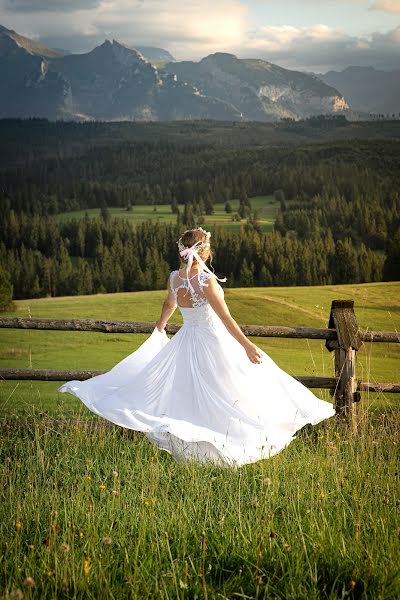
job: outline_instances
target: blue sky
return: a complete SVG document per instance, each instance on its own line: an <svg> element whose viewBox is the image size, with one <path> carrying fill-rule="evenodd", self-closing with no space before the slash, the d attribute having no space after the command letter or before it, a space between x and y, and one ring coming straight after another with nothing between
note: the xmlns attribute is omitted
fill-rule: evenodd
<svg viewBox="0 0 400 600"><path fill-rule="evenodd" d="M178 60L196 60L215 52L229 52L241 58L257 57L288 68L317 72L325 72L331 69L341 70L350 65L372 66L388 70L400 68L400 0L256 0L0 0L0 24L54 47L63 48L73 52L87 52L107 39L115 39L132 46L148 45L166 48Z"/></svg>
<svg viewBox="0 0 400 600"><path fill-rule="evenodd" d="M374 31L385 32L396 24L400 24L400 2L398 13L385 10L379 10L371 8L379 3L351 0L323 0L319 2L311 0L292 0L280 2L265 0L249 0L245 3L250 7L251 21L256 28L260 23L278 26L288 24L305 27L310 26L318 22L340 29L352 35L365 35ZM386 4L382 2L382 7ZM392 6L395 7L395 1Z"/></svg>

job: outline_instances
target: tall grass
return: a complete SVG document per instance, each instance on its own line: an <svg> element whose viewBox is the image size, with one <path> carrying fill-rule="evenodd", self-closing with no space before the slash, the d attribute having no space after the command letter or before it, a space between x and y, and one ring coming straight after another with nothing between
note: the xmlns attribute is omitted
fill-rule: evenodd
<svg viewBox="0 0 400 600"><path fill-rule="evenodd" d="M0 447L1 484L0 495L0 598L22 598L208 599L261 599L308 600L345 598L383 600L400 598L399 464L400 416L397 394L363 394L357 408L357 427L349 428L332 417L314 427L306 426L286 449L270 459L237 469L177 463L140 434L111 425L96 417L96 429L86 418L94 416L77 400L54 391L59 382L1 382L0 405L2 416L29 416L28 424L16 418L3 425ZM363 327L398 329L398 284L368 284L357 286L229 290L230 305L238 322L325 326L331 299L348 295L357 299L356 313ZM4 365L59 368L108 368L135 349L146 336L88 334L72 332L9 331L3 331L0 346ZM162 292L19 301L19 314L32 306L33 316L117 316L135 320L152 320L158 316ZM301 372L332 375L332 356L319 341L253 339L291 373ZM399 355L396 345L371 344L359 358L358 375L364 380L399 380L396 369ZM43 407L60 422L40 417ZM318 396L330 399L326 391L318 390Z"/></svg>
<svg viewBox="0 0 400 600"><path fill-rule="evenodd" d="M279 598L286 599L353 598L396 599L400 593L399 571L398 470L399 415L394 413L389 420L385 414L361 419L357 430L350 430L332 418L314 427L306 426L287 448L273 458L237 469L176 463L167 453L160 451L141 435L99 421L98 429L90 429L86 421L54 427L36 417L30 426L6 425L1 442L2 481L1 502L1 587L4 597L19 590L31 598Z"/></svg>

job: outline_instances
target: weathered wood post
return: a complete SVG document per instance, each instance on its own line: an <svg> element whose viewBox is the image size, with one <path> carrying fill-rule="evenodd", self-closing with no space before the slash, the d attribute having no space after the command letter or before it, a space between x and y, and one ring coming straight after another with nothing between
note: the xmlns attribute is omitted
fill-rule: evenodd
<svg viewBox="0 0 400 600"><path fill-rule="evenodd" d="M335 351L334 361L335 367L335 376L339 379L335 388L329 392L336 398L334 403L337 416L346 420L350 423L353 423L355 414L354 403L360 400L360 392L357 392L357 381L355 375L356 357L356 353L362 343L362 336L354 312L354 300L332 300L331 309L328 327L336 329L337 335L337 340L326 340L326 348L330 351Z"/></svg>

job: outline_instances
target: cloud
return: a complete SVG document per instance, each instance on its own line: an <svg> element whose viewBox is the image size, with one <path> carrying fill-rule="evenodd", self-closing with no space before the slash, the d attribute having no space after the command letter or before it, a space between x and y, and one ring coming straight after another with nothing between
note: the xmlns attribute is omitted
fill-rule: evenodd
<svg viewBox="0 0 400 600"><path fill-rule="evenodd" d="M244 49L239 50L241 57L249 56L258 57L291 68L321 71L332 69L345 68L350 65L373 66L377 68L398 69L398 59L400 48L400 26L385 33L371 33L368 37L352 36L344 32L323 24L317 24L309 27L296 27L288 25L260 27L253 32Z"/></svg>
<svg viewBox="0 0 400 600"><path fill-rule="evenodd" d="M286 24L275 26L262 23L250 29L249 5L243 0L63 0L7 0L0 0L0 23L24 35L41 41L51 47L63 48L75 52L87 52L107 39L115 39L132 46L159 46L169 51L179 60L199 60L208 54L219 51L232 53L241 58L261 58L288 68L321 72L331 69L343 69L350 65L371 65L377 68L397 69L400 46L400 26L384 33L373 33L363 36L352 35L322 22L303 27ZM372 6L372 0L345 0L378 10L400 4L400 0L376 0ZM316 0L302 0L310 3Z"/></svg>
<svg viewBox="0 0 400 600"><path fill-rule="evenodd" d="M246 38L248 6L239 0L158 0L101 0L93 10L92 2L73 0L74 11L65 12L58 18L57 13L48 12L30 13L29 18L18 12L13 14L12 28L24 35L38 37L47 44L80 52L90 50L93 46L103 42L105 38L114 38L130 45L151 45L164 47L178 58L200 58L207 54L218 50L223 51L245 42ZM36 0L43 6L51 3L44 0ZM30 0L17 0L18 3L28 4ZM0 9L0 23L2 18Z"/></svg>
<svg viewBox="0 0 400 600"><path fill-rule="evenodd" d="M391 13L400 13L400 0L377 0L370 6L370 10L378 10Z"/></svg>
<svg viewBox="0 0 400 600"><path fill-rule="evenodd" d="M72 12L81 9L89 9L97 7L101 2L101 0L3 0L1 4L7 12L20 12L24 13L41 12Z"/></svg>

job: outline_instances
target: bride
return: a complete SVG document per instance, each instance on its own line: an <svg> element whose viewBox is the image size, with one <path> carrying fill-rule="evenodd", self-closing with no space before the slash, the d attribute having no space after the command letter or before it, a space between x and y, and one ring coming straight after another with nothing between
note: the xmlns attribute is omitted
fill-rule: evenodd
<svg viewBox="0 0 400 600"><path fill-rule="evenodd" d="M224 299L224 292L218 281L227 281L218 277L204 264L211 256L210 233L200 227L185 231L177 243L182 264L180 269L172 271L168 279L166 299L163 304L160 317L151 335L138 349L119 362L108 372L84 381L75 380L64 383L57 391L74 394L94 413L120 426L143 432L152 443L171 454L176 459L239 466L273 456L289 445L298 430L308 423L313 425L336 414L332 404L316 397L307 387L280 368L270 357L247 338L231 315ZM166 335L165 325L178 306L183 318L183 325L171 339Z"/></svg>

